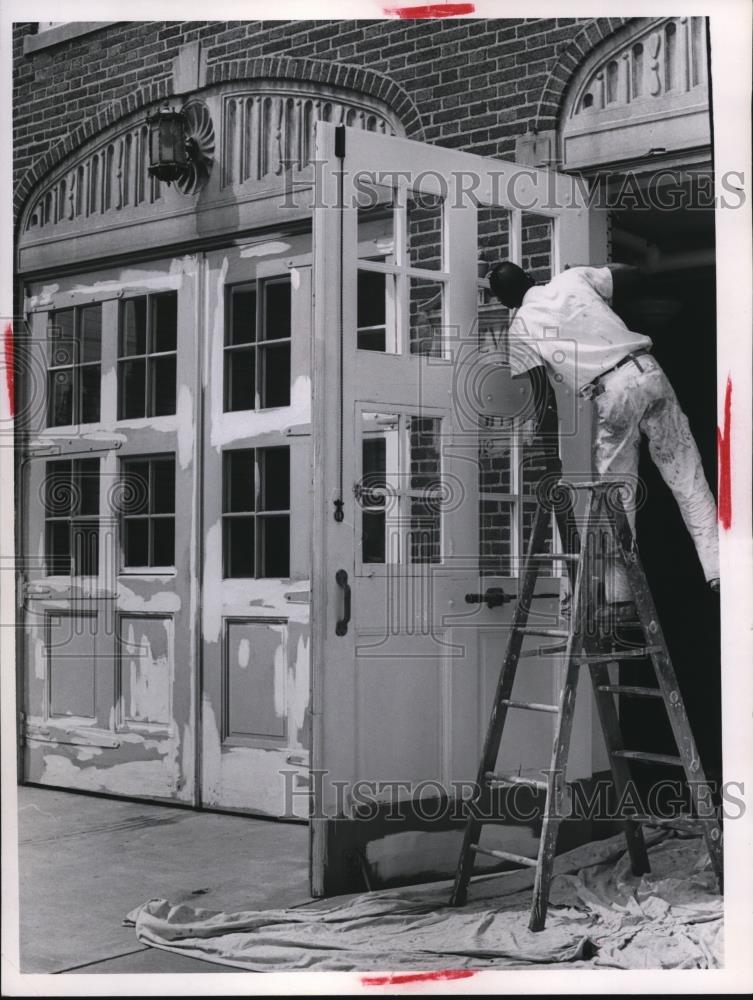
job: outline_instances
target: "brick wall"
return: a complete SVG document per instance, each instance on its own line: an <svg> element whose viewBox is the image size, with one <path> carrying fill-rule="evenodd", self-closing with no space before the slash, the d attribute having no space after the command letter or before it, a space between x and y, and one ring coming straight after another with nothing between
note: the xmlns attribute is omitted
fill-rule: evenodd
<svg viewBox="0 0 753 1000"><path fill-rule="evenodd" d="M426 140L490 156L512 158L516 137L534 122L550 128L560 94L572 69L592 45L620 25L624 19L557 19L364 21L123 22L24 56L23 38L35 29L31 23L18 23L14 29L14 176L15 184L44 153L113 102L145 89L145 100L156 100L171 90L172 60L185 42L199 40L206 54L209 79L226 62L280 54L362 66L386 74L403 87L419 108Z"/></svg>

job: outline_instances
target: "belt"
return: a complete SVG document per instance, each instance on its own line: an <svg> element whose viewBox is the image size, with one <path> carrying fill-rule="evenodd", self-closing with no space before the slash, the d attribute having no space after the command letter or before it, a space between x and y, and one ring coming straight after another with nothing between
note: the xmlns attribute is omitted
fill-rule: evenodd
<svg viewBox="0 0 753 1000"><path fill-rule="evenodd" d="M608 374L615 371L629 362L634 362L640 371L644 370L637 359L641 356L652 353L649 348L643 348L626 355L615 364L582 387L579 393L590 398L597 396L604 392L604 386L600 384L602 379Z"/></svg>

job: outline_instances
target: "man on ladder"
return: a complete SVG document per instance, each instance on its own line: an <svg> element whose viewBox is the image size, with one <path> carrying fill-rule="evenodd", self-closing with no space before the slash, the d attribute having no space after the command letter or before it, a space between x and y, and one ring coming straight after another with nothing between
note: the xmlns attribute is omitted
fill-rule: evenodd
<svg viewBox="0 0 753 1000"><path fill-rule="evenodd" d="M508 260L493 268L488 277L491 290L506 307L517 310L509 328L510 357L515 375L528 371L542 401L552 394L550 377L593 401L596 421L593 448L594 471L601 477L636 484L641 433L647 436L651 456L674 495L701 562L707 582L717 592L719 588L719 566L716 506L686 417L664 372L650 353L653 344L648 337L631 331L610 307L615 281L628 280L633 270L618 266L568 268L544 285L537 285L528 273ZM628 598L625 574L613 560L606 581L608 603L622 602ZM624 500L631 527L635 532L635 505Z"/></svg>
<svg viewBox="0 0 753 1000"><path fill-rule="evenodd" d="M660 763L683 768L692 804L701 822L712 866L722 887L721 829L715 815L701 814L701 790L706 781L670 656L634 541L634 504L624 502L625 491L636 483L640 435L646 433L653 458L678 501L710 586L718 590L719 579L715 505L686 418L664 373L650 355L651 340L629 330L608 306L614 285L610 268L572 268L540 287L518 266L506 261L492 270L489 286L505 306L519 309L508 330L514 374L529 372L537 397L537 423L540 434L556 433L556 407L549 375L593 399L596 405L595 456L597 481L568 483L571 493L586 492L587 502L582 538L575 524L571 499L561 504L562 486L540 490L523 565L511 630L495 693L473 798L468 804L463 841L450 903L464 905L477 854L536 869L529 929L537 931L544 927L563 802L579 668L588 667L617 795L621 799L630 779L630 762ZM545 794L540 844L536 859L488 847L481 842L482 825L494 822L492 806L494 789L523 783ZM557 718L547 781L495 772L508 710L552 713ZM564 679L557 706L513 698L516 670L528 635L563 640L565 644L547 652L564 652ZM672 729L678 755L660 754L624 746L616 698L661 698ZM528 622L541 563L562 561L567 563L572 607L565 630ZM650 870L640 822L661 822L665 817L624 817L623 825L633 873L641 874ZM608 664L645 659L651 660L657 687L612 682ZM613 624L620 619L643 634L643 642L624 649ZM547 551L546 541L553 511L564 551ZM607 558L605 587L598 586L596 569ZM559 458L552 455L547 466L559 476ZM610 613L623 601L627 618Z"/></svg>

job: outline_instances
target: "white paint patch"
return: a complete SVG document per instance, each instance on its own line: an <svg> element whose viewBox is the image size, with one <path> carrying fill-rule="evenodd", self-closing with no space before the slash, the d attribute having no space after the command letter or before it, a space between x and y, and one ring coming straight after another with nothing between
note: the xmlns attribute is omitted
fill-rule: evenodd
<svg viewBox="0 0 753 1000"><path fill-rule="evenodd" d="M162 612L166 614L178 613L181 607L181 600L179 595L172 591L161 591L148 598L131 590L119 578L118 585L118 598L120 610L125 611Z"/></svg>
<svg viewBox="0 0 753 1000"><path fill-rule="evenodd" d="M238 645L238 664L241 669L246 669L250 662L250 644L248 638L242 638Z"/></svg>
<svg viewBox="0 0 753 1000"><path fill-rule="evenodd" d="M174 762L171 767L163 758L146 761L133 761L116 764L108 768L98 768L94 766L81 767L60 753L46 753L44 757L44 767L39 779L40 783L78 789L84 791L96 791L128 796L173 798L176 776Z"/></svg>
<svg viewBox="0 0 753 1000"><path fill-rule="evenodd" d="M102 755L103 751L102 748L77 746L76 749L76 756L78 761L87 761Z"/></svg>
<svg viewBox="0 0 753 1000"><path fill-rule="evenodd" d="M239 256L246 259L260 257L274 256L286 253L290 250L290 244L279 241L273 241L271 242L245 245L239 248Z"/></svg>
<svg viewBox="0 0 753 1000"><path fill-rule="evenodd" d="M43 636L38 635L34 637L33 649L34 675L37 680L44 681L46 674L46 665L45 644Z"/></svg>
<svg viewBox="0 0 753 1000"><path fill-rule="evenodd" d="M280 628L274 627L274 631L278 631L280 635L280 642L275 650L274 661L274 707L275 713L278 718L284 718L286 706L285 705L285 631L284 627Z"/></svg>
<svg viewBox="0 0 753 1000"><path fill-rule="evenodd" d="M176 273L168 274L160 272L151 276L141 272L130 273L125 272L125 277L121 280L106 280L95 282L91 284L75 284L69 290L70 295L80 295L110 293L116 294L120 292L145 289L146 290L165 290L180 289L182 282L182 266Z"/></svg>
<svg viewBox="0 0 753 1000"><path fill-rule="evenodd" d="M205 585L203 597L203 605L202 628L204 640L208 642L217 642L220 637L222 606L222 598L216 583L212 583L221 579L222 569L221 561L222 557L222 538L221 525L218 520L207 529L205 545Z"/></svg>
<svg viewBox="0 0 753 1000"><path fill-rule="evenodd" d="M311 411L311 382L309 377L300 374L295 380L291 388L291 401L289 406L255 411L239 411L223 413L218 409L223 397L218 387L215 398L220 401L213 414L211 434L212 447L219 449L230 443L264 433L283 430L289 426L309 423Z"/></svg>
<svg viewBox="0 0 753 1000"><path fill-rule="evenodd" d="M289 736L291 745L301 746L297 736L304 725L310 698L310 664L308 635L299 635L296 649L288 668L288 704Z"/></svg>
<svg viewBox="0 0 753 1000"><path fill-rule="evenodd" d="M291 286L293 290L299 289L301 282L301 275L300 270L296 268L292 268L290 271Z"/></svg>
<svg viewBox="0 0 753 1000"><path fill-rule="evenodd" d="M127 634L127 646L135 652L127 658L128 682L128 703L126 717L129 721L137 723L142 722L169 725L171 717L170 705L171 681L170 661L167 652L158 656L154 654L149 636L143 633L137 638L135 631L135 622L129 622ZM169 648L166 636L165 645Z"/></svg>
<svg viewBox="0 0 753 1000"><path fill-rule="evenodd" d="M179 389L176 409L177 413L177 441L178 461L181 469L185 470L189 465L193 456L194 433L194 414L192 393L187 385L181 385Z"/></svg>

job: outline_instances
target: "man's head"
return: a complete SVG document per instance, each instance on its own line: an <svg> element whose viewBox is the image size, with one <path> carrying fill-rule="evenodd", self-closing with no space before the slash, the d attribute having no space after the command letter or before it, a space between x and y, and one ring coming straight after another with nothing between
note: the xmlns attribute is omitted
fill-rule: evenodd
<svg viewBox="0 0 753 1000"><path fill-rule="evenodd" d="M528 273L517 265L509 261L503 261L493 267L489 273L489 282L492 293L508 308L516 308L521 305L524 295L535 283Z"/></svg>

